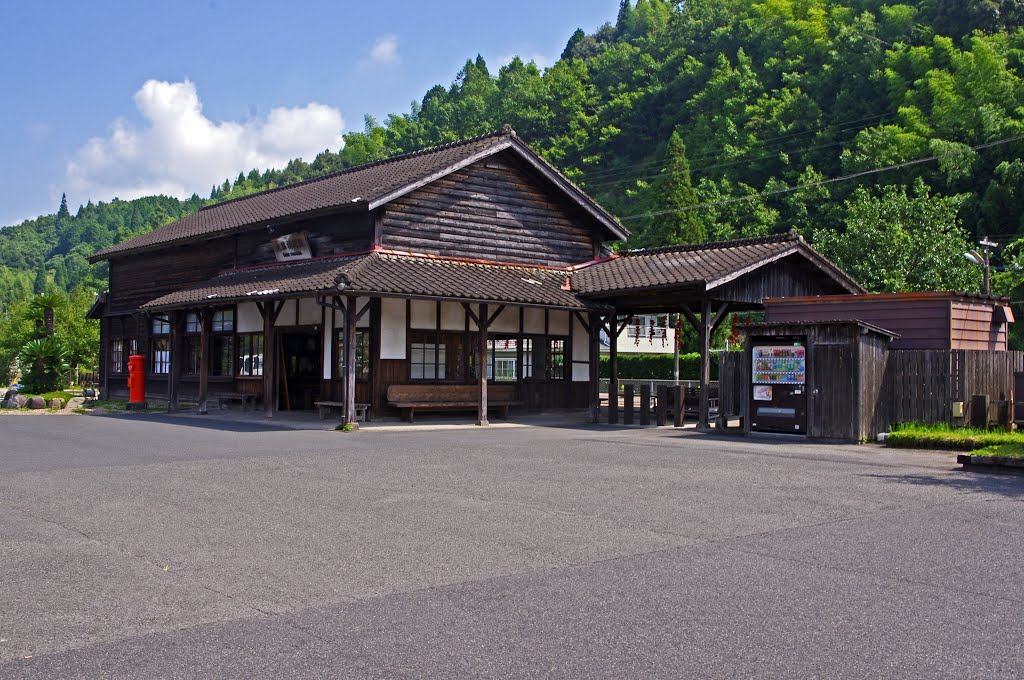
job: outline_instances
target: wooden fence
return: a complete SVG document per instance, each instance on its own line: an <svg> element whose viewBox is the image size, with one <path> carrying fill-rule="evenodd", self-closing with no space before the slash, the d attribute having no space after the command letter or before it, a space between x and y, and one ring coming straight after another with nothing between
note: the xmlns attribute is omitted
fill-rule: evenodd
<svg viewBox="0 0 1024 680"><path fill-rule="evenodd" d="M864 383L875 381L877 389L861 390L861 409L871 409L874 432L885 432L893 424L913 422L963 424L971 422L971 399L973 395L989 395L989 423L1005 421L1008 417L1015 372L1024 371L1024 352L1003 352L950 350L890 350L861 354L859 371L862 388L869 387ZM741 414L750 389L750 373L745 353L722 353L720 360L720 406L725 414ZM963 403L964 417L955 417L953 407L956 402ZM881 386L873 376L881 376Z"/></svg>

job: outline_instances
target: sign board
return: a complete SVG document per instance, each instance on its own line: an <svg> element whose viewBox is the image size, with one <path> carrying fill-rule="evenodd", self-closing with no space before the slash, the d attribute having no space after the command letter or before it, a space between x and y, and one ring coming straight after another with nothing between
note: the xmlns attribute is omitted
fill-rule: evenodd
<svg viewBox="0 0 1024 680"><path fill-rule="evenodd" d="M272 239L272 244L276 260L282 262L309 259L312 257L311 250L306 234L302 232L296 232Z"/></svg>

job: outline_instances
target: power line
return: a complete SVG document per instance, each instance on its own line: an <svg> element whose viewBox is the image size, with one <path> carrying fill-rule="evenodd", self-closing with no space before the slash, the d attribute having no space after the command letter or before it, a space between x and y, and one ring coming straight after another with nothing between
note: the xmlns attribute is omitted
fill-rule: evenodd
<svg viewBox="0 0 1024 680"><path fill-rule="evenodd" d="M749 149L753 150L759 147L766 147L769 143L810 134L833 128L839 128L841 132L863 129L869 127L869 124L859 125L855 124L895 117L898 113L885 113L853 120L837 122L811 129L787 134L753 142ZM663 164L663 159L655 159L634 164L625 165L618 168L583 172L586 181L594 180L621 173L624 169L638 169L653 165L659 165ZM693 162L719 156L718 152L710 152L687 159Z"/></svg>
<svg viewBox="0 0 1024 680"><path fill-rule="evenodd" d="M722 206L767 197L789 193L803 189L822 186L925 163L937 160L938 156L934 155L884 167L861 171L851 174L790 187L786 187L744 196L693 205L680 208L651 212L628 216L620 217L620 221L651 217L684 212L700 208ZM1024 134L1012 137L968 147L973 151L1019 141L1024 139Z"/></svg>

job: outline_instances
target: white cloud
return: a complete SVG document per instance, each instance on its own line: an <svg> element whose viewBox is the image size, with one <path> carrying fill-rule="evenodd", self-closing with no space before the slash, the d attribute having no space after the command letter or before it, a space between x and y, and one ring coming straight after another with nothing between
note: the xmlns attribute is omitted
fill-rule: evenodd
<svg viewBox="0 0 1024 680"><path fill-rule="evenodd" d="M398 37L392 33L378 37L370 51L370 60L375 63L382 64L397 64L400 60L400 56L398 53Z"/></svg>
<svg viewBox="0 0 1024 680"><path fill-rule="evenodd" d="M310 160L320 151L340 148L344 120L337 109L314 102L302 107L272 109L264 119L214 122L205 116L195 85L190 81L172 83L150 79L134 96L134 104L147 123L139 130L123 120L114 121L110 136L92 138L67 162L66 172L70 193L83 202L88 199L103 200L118 197L124 200L157 193L186 198L193 193L206 194L211 186L233 178L241 171L284 166L291 158L300 157Z"/></svg>

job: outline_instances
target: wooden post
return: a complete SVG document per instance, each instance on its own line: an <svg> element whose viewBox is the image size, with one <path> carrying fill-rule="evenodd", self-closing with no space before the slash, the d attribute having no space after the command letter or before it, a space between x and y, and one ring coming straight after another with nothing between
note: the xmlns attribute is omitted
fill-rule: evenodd
<svg viewBox="0 0 1024 680"><path fill-rule="evenodd" d="M171 314L170 363L168 381L168 411L177 411L179 402L179 386L183 360L183 337L182 328L185 317L183 312L178 311Z"/></svg>
<svg viewBox="0 0 1024 680"><path fill-rule="evenodd" d="M479 308L478 322L479 340L479 358L478 369L479 391L478 426L488 426L488 402L486 369L487 365L488 305L482 303Z"/></svg>
<svg viewBox="0 0 1024 680"><path fill-rule="evenodd" d="M358 318L357 298L353 296L347 296L346 303L346 315L344 348L345 356L345 390L343 422L352 429L358 429L358 424L356 420L355 397L356 355L356 331Z"/></svg>
<svg viewBox="0 0 1024 680"><path fill-rule="evenodd" d="M650 425L650 411L651 387L649 383L641 385L640 394L641 401L640 406L640 424L645 426Z"/></svg>
<svg viewBox="0 0 1024 680"><path fill-rule="evenodd" d="M674 427L683 427L685 423L685 406L684 402L685 394L685 387L682 385L676 385L671 388L673 390L675 407L674 418Z"/></svg>
<svg viewBox="0 0 1024 680"><path fill-rule="evenodd" d="M589 383L588 387L589 393L589 422L597 424L600 420L600 391L599 387L600 377L600 340L601 316L592 312L589 316Z"/></svg>
<svg viewBox="0 0 1024 680"><path fill-rule="evenodd" d="M608 424L617 424L618 420L618 368L617 353L618 319L617 315L613 313L609 318L609 343L610 347L609 354L609 377L608 420Z"/></svg>
<svg viewBox="0 0 1024 680"><path fill-rule="evenodd" d="M379 297L371 301L370 316L370 381L371 389L370 406L366 417L368 421L373 419L375 413L381 413L384 405L384 397L383 382L381 372L382 305L382 301Z"/></svg>
<svg viewBox="0 0 1024 680"><path fill-rule="evenodd" d="M712 319L711 302L706 297L702 302L700 342L700 377L699 410L697 424L698 429L703 430L709 429L710 377L710 343L712 328Z"/></svg>
<svg viewBox="0 0 1024 680"><path fill-rule="evenodd" d="M209 359L209 329L211 317L210 310L204 309L199 311L199 318L201 327L199 361L199 381L198 410L199 414L206 415L208 411L207 401L208 397Z"/></svg>
<svg viewBox="0 0 1024 680"><path fill-rule="evenodd" d="M667 385L658 385L657 390L656 424L660 427L667 424L667 407L669 388Z"/></svg>
<svg viewBox="0 0 1024 680"><path fill-rule="evenodd" d="M627 425L632 425L634 421L634 387L631 383L624 386L623 395L624 399L623 416L623 423Z"/></svg>
<svg viewBox="0 0 1024 680"><path fill-rule="evenodd" d="M262 364L263 378L263 399L266 418L272 418L274 411L274 384L275 380L274 341L274 317L275 301L267 300L261 307L264 323Z"/></svg>

